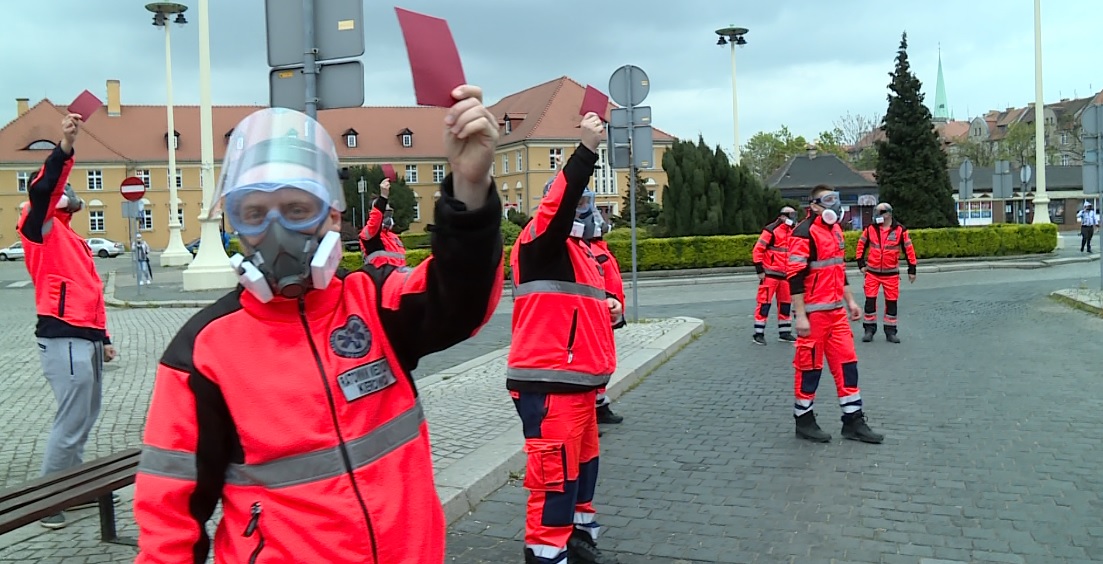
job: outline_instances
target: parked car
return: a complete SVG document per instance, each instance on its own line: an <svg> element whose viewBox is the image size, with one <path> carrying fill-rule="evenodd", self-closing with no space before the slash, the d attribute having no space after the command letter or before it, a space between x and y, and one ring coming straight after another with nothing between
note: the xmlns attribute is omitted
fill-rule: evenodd
<svg viewBox="0 0 1103 564"><path fill-rule="evenodd" d="M201 239L200 238L196 238L185 245L185 247L194 257L197 253L199 248ZM224 238L224 245L223 243L224 250L228 250L230 242L238 239L236 233Z"/></svg>
<svg viewBox="0 0 1103 564"><path fill-rule="evenodd" d="M125 252L125 247L122 243L116 242L102 238L89 238L86 241L93 254L101 258L116 257Z"/></svg>
<svg viewBox="0 0 1103 564"><path fill-rule="evenodd" d="M17 242L10 246L5 248L0 248L0 261L17 260L24 258L24 250L21 242Z"/></svg>

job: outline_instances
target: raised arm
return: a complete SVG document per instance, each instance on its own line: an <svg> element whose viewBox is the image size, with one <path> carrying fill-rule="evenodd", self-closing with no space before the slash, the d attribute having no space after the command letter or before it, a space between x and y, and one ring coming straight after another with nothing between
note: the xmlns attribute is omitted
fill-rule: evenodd
<svg viewBox="0 0 1103 564"><path fill-rule="evenodd" d="M73 145L80 129L80 116L76 114L69 114L62 121L62 140L47 157L43 165L33 178L28 188L28 198L30 202L30 208L20 228L21 233L29 240L36 243L43 243L44 228L54 216L56 206L61 197L73 165L74 150Z"/></svg>

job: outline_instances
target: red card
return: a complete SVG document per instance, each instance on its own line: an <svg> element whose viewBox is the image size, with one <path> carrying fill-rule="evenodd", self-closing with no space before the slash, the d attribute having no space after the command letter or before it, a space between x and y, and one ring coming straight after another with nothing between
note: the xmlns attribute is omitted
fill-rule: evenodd
<svg viewBox="0 0 1103 564"><path fill-rule="evenodd" d="M413 12L396 7L395 9L404 37L412 72L417 104L449 108L456 103L450 93L457 87L466 83L460 58L446 20Z"/></svg>
<svg viewBox="0 0 1103 564"><path fill-rule="evenodd" d="M386 178L393 182L395 181L397 177L396 172L392 164L383 164L381 167L384 174Z"/></svg>
<svg viewBox="0 0 1103 564"><path fill-rule="evenodd" d="M607 121L606 116L608 109L608 97L594 87L587 85L583 101L580 110L580 115L584 116L588 113L592 112L598 115L603 121Z"/></svg>
<svg viewBox="0 0 1103 564"><path fill-rule="evenodd" d="M103 106L102 100L100 100L88 90L84 90L66 110L70 113L79 114L86 123L93 113Z"/></svg>

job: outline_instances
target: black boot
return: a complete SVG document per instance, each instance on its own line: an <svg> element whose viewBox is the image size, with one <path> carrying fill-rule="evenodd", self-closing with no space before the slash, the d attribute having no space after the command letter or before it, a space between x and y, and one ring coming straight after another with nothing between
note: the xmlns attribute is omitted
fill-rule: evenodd
<svg viewBox="0 0 1103 564"><path fill-rule="evenodd" d="M764 335L760 333L755 333L752 338L754 343L760 345L766 345L766 341Z"/></svg>
<svg viewBox="0 0 1103 564"><path fill-rule="evenodd" d="M884 439L884 435L874 433L867 424L863 413L860 411L848 416L844 416L843 424L841 433L844 438L850 440L854 440L874 444L878 444L882 443Z"/></svg>
<svg viewBox="0 0 1103 564"><path fill-rule="evenodd" d="M614 556L602 553L589 533L576 528L572 533L567 545L568 553L568 561L572 563L587 564L620 564L620 561Z"/></svg>
<svg viewBox="0 0 1103 564"><path fill-rule="evenodd" d="M528 548L524 548L524 564L539 564L539 561L535 555L532 549Z"/></svg>
<svg viewBox="0 0 1103 564"><path fill-rule="evenodd" d="M886 340L891 343L899 344L901 342L897 334L897 328L894 326L885 326L885 332Z"/></svg>
<svg viewBox="0 0 1103 564"><path fill-rule="evenodd" d="M831 441L831 436L820 428L817 423L815 417L814 412L810 411L802 415L795 416L796 428L796 435L800 438L816 442L825 443Z"/></svg>
<svg viewBox="0 0 1103 564"><path fill-rule="evenodd" d="M862 342L872 342L874 336L876 332L876 324L870 324L866 323L868 324L864 324L864 334L862 338ZM886 333L888 329L886 326Z"/></svg>
<svg viewBox="0 0 1103 564"><path fill-rule="evenodd" d="M599 424L618 424L623 421L623 417L612 412L610 406L607 404L597 408L597 419Z"/></svg>
<svg viewBox="0 0 1103 564"><path fill-rule="evenodd" d="M784 342L796 342L797 338L789 331L786 331L779 334L778 340Z"/></svg>

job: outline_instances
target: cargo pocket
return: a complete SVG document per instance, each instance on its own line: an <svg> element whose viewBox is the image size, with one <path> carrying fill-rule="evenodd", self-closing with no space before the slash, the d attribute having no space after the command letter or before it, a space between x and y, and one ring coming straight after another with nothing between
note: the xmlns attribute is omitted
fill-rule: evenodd
<svg viewBox="0 0 1103 564"><path fill-rule="evenodd" d="M527 439L524 448L527 455L526 469L523 486L530 491L555 492L561 493L564 491L566 475L566 454L563 441L559 441L540 439Z"/></svg>
<svg viewBox="0 0 1103 564"><path fill-rule="evenodd" d="M823 365L818 365L817 348L815 343L805 344L797 343L794 362L796 370L806 371L820 369Z"/></svg>

